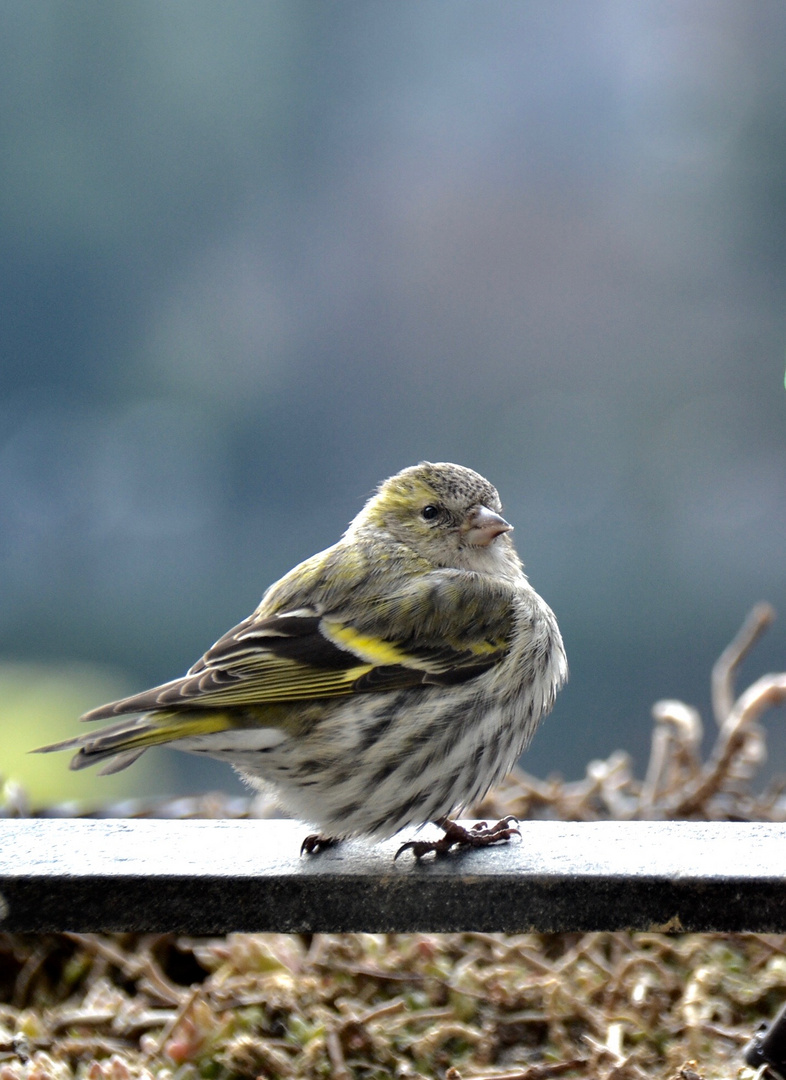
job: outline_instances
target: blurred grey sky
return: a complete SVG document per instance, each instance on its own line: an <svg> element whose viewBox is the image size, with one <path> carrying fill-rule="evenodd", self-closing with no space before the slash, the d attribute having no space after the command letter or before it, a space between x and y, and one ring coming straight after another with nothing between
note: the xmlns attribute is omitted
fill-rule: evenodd
<svg viewBox="0 0 786 1080"><path fill-rule="evenodd" d="M525 760L532 772L579 775L587 761L622 745L644 767L655 699L678 696L707 710L710 666L754 601L767 598L786 616L784 409L786 239L786 7L777 0L336 0L192 0L188 3L9 0L0 9L0 305L0 658L48 665L105 664L134 689L181 674L220 633L249 613L268 584L300 559L333 542L379 479L422 458L460 461L498 485L532 581L559 615L571 663L571 682ZM164 784L186 791L233 781L227 769L188 773L186 755L170 755ZM749 676L784 665L786 631L782 620L745 669ZM786 742L773 723L774 767L786 772Z"/></svg>

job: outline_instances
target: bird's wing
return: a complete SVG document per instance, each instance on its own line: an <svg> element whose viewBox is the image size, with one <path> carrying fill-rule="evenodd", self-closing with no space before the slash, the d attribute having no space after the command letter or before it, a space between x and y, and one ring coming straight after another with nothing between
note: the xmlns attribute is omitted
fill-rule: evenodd
<svg viewBox="0 0 786 1080"><path fill-rule="evenodd" d="M512 586L484 576L456 570L435 570L410 579L391 593L378 592L360 604L333 605L322 611L306 606L266 614L264 603L256 613L223 636L183 678L89 712L84 719L102 719L127 713L192 707L215 708L308 700L376 690L405 688L428 683L450 685L476 677L499 662L507 652L512 631Z"/></svg>

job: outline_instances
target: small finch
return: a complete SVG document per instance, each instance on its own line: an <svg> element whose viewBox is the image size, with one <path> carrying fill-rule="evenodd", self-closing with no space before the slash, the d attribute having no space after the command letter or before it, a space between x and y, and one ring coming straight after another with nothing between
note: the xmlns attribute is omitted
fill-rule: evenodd
<svg viewBox="0 0 786 1080"><path fill-rule="evenodd" d="M272 788L285 809L321 830L303 842L309 853L349 836L391 837L404 827L435 821L445 832L441 841L405 843L417 856L457 845L479 846L509 838L515 831L506 820L490 828L464 830L449 818L478 800L514 766L567 676L567 661L555 615L527 581L495 488L475 471L454 464L421 462L384 481L336 544L304 561L269 588L254 613L219 639L182 678L98 708L82 717L89 721L136 714L100 731L41 748L41 752L75 748L72 770L106 760L102 774L125 769L150 747L162 744L228 761L252 787Z"/></svg>

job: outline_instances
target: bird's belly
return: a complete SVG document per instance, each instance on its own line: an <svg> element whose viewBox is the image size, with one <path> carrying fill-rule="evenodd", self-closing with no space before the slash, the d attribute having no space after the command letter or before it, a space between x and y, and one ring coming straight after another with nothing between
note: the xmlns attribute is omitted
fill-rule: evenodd
<svg viewBox="0 0 786 1080"><path fill-rule="evenodd" d="M523 700L505 704L463 687L449 691L432 688L365 695L330 703L320 721L308 732L263 749L223 754L253 786L273 785L287 810L335 837L361 833L388 837L406 826L436 819L479 800L491 786L507 773L525 747L535 727L531 705Z"/></svg>

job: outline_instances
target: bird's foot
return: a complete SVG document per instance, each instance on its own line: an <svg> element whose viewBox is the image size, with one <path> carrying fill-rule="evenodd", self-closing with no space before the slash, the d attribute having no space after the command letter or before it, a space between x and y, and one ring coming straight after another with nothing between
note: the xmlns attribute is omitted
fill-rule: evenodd
<svg viewBox="0 0 786 1080"><path fill-rule="evenodd" d="M327 849L334 846L340 842L338 838L324 836L316 833L307 835L301 845L300 854L318 854Z"/></svg>
<svg viewBox="0 0 786 1080"><path fill-rule="evenodd" d="M478 822L469 829L447 818L435 822L443 831L443 837L435 841L416 840L404 843L396 852L394 860L405 850L411 850L417 860L432 852L438 855L446 854L453 848L462 849L484 847L508 841L514 836L521 836L516 824L517 820L513 815L503 818L490 828L485 821Z"/></svg>

